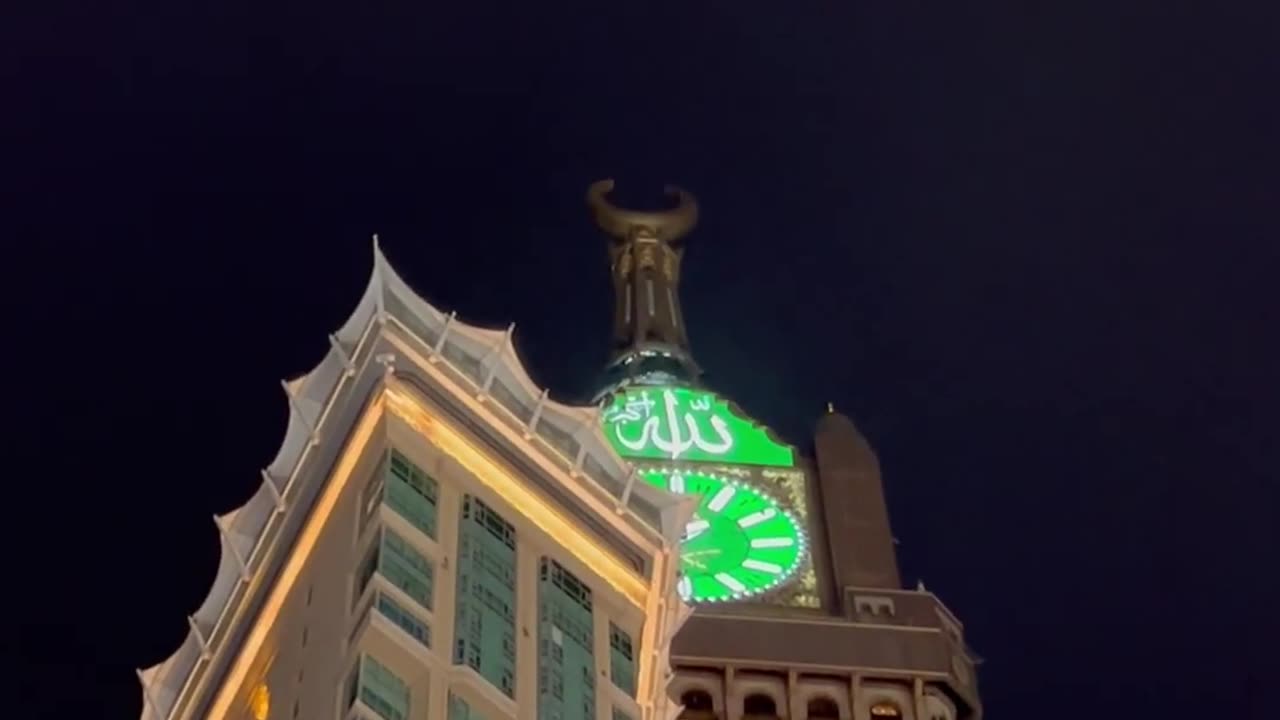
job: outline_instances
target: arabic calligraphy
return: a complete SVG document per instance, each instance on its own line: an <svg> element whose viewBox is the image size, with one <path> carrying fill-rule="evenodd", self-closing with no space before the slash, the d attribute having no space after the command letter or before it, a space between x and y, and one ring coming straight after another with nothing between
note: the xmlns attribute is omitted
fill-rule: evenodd
<svg viewBox="0 0 1280 720"><path fill-rule="evenodd" d="M687 388L656 387L630 390L603 413L606 433L620 454L624 456L671 460L738 462L780 466L792 466L792 450L769 439L764 431L731 412L726 403L711 393Z"/></svg>
<svg viewBox="0 0 1280 720"><path fill-rule="evenodd" d="M631 450L639 452L650 446L656 448L672 460L678 459L693 447L712 455L723 455L733 447L733 438L725 421L717 415L709 414L710 402L704 398L693 400L682 410L673 390L663 390L661 394L663 407L662 414L654 413L655 402L646 391L641 391L639 397L627 399L621 411L612 416L614 434L619 443ZM703 435L698 416L701 412L706 417L714 434L710 439ZM642 420L639 436L628 437L623 427Z"/></svg>

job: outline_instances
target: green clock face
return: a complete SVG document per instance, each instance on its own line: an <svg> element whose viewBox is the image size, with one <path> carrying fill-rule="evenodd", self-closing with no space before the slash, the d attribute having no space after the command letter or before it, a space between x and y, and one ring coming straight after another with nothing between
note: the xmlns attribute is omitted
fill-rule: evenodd
<svg viewBox="0 0 1280 720"><path fill-rule="evenodd" d="M804 534L798 521L764 493L743 483L708 472L667 468L651 468L640 471L649 484L678 493L697 495L702 497L693 518L688 524L681 548L682 570L679 591L682 598L695 603L744 599L770 590L793 576L803 563L806 551Z"/></svg>

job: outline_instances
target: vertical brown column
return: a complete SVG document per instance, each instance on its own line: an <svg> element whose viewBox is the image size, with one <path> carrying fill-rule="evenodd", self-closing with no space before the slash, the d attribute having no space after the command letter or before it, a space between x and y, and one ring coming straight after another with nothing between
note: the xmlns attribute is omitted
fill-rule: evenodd
<svg viewBox="0 0 1280 720"><path fill-rule="evenodd" d="M834 582L840 602L845 602L843 589L849 587L901 589L901 582L877 458L866 440L846 416L829 410L817 423L814 442L821 510L826 526Z"/></svg>

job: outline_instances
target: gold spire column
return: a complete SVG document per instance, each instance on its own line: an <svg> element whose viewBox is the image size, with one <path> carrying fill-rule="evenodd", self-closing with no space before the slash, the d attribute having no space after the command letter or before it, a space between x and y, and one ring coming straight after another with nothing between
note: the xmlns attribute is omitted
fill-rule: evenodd
<svg viewBox="0 0 1280 720"><path fill-rule="evenodd" d="M611 238L610 254L615 300L611 362L624 361L628 356L655 355L674 359L691 379L698 373L693 363L678 297L680 265L683 253L683 239L698 222L698 206L692 194L670 185L665 192L678 201L675 208L658 211L637 211L618 208L607 197L614 187L614 180L602 180L591 185L586 196L596 224Z"/></svg>

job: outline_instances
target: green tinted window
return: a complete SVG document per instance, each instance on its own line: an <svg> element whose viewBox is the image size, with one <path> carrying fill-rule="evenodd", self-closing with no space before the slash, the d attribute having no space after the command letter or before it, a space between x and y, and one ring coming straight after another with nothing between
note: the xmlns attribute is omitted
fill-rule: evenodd
<svg viewBox="0 0 1280 720"><path fill-rule="evenodd" d="M448 697L447 720L485 720L484 716L471 707L467 702L455 694L451 692Z"/></svg>
<svg viewBox="0 0 1280 720"><path fill-rule="evenodd" d="M538 638L539 656L538 663L539 693L538 720L595 720L595 674L592 603L592 591L576 577L552 559L542 558L540 565L538 596Z"/></svg>
<svg viewBox="0 0 1280 720"><path fill-rule="evenodd" d="M635 697L636 691L636 668L631 637L611 622L609 626L610 640L610 675L612 683L630 697Z"/></svg>
<svg viewBox="0 0 1280 720"><path fill-rule="evenodd" d="M429 537L436 539L438 500L438 483L396 450L391 450L385 486L385 503Z"/></svg>
<svg viewBox="0 0 1280 720"><path fill-rule="evenodd" d="M348 682L348 707L358 699L362 703L384 720L407 720L409 713L409 686L386 667L369 655L362 655L351 678Z"/></svg>
<svg viewBox="0 0 1280 720"><path fill-rule="evenodd" d="M431 610L433 587L433 569L428 559L412 547L401 537L391 530L384 528L378 566L379 572L390 582L426 608Z"/></svg>
<svg viewBox="0 0 1280 720"><path fill-rule="evenodd" d="M410 611L406 609L385 594L379 593L376 604L379 613L390 620L400 628L428 649L431 645L430 629L428 625L419 619Z"/></svg>
<svg viewBox="0 0 1280 720"><path fill-rule="evenodd" d="M455 643L452 657L455 664L469 666L509 697L514 697L516 664L515 636L516 582L516 536L514 527L480 500L464 495L459 533L455 627Z"/></svg>

